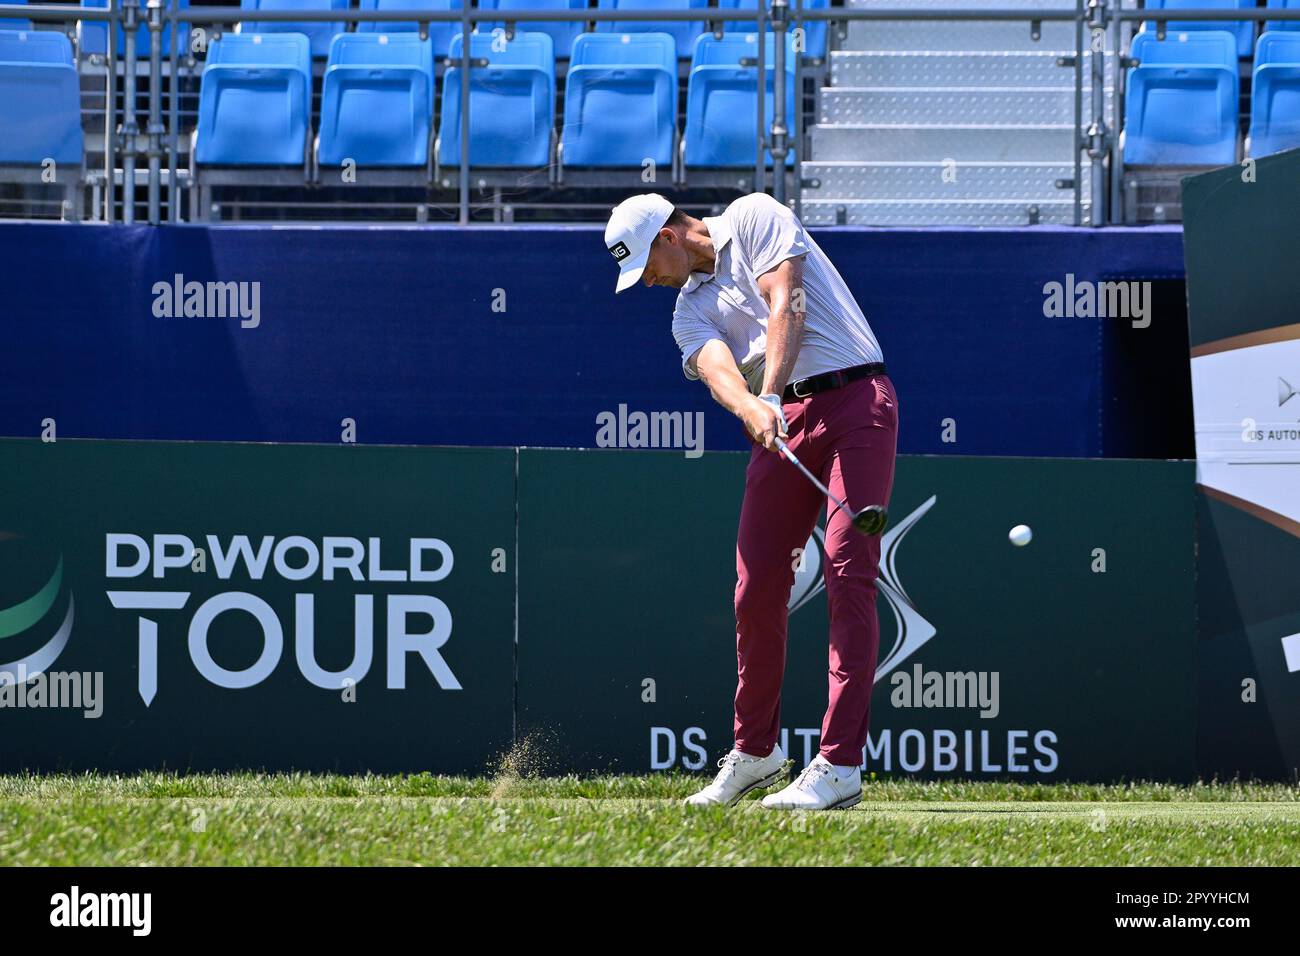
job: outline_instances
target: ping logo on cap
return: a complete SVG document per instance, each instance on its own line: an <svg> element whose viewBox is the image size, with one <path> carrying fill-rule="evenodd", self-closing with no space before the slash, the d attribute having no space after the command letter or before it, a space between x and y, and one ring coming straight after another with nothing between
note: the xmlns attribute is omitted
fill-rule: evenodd
<svg viewBox="0 0 1300 956"><path fill-rule="evenodd" d="M620 241L613 246L608 248L618 263L630 256L630 252L624 241Z"/></svg>

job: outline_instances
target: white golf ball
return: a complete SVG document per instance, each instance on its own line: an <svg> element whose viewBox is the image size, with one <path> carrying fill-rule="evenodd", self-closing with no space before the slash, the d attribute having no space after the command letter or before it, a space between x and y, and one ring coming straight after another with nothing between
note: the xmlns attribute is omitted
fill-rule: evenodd
<svg viewBox="0 0 1300 956"><path fill-rule="evenodd" d="M1008 535L1010 542L1017 547L1022 547L1028 544L1032 539L1033 534L1031 529L1027 525L1021 524L1012 528Z"/></svg>

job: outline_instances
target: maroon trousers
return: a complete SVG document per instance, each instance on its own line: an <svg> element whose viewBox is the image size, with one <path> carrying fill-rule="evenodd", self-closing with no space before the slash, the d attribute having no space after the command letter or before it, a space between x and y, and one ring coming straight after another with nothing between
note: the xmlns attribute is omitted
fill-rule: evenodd
<svg viewBox="0 0 1300 956"><path fill-rule="evenodd" d="M881 537L861 535L853 529L848 516L834 509L795 467L778 454L755 445L748 468L737 545L737 584L735 596L738 680L735 702L735 748L755 756L768 756L780 735L780 690L785 666L788 606L796 565L824 506L833 511L826 527L824 571L830 618L829 703L822 726L820 752L832 765L860 766L866 741L879 640L875 601ZM783 406L790 433L788 446L851 510L889 502L894 472L898 410L891 381L881 374Z"/></svg>

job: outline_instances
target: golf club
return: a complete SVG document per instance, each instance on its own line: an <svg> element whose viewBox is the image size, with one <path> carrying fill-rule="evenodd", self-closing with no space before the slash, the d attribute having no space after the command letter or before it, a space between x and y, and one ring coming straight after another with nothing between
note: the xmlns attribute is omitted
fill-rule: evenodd
<svg viewBox="0 0 1300 956"><path fill-rule="evenodd" d="M887 510L881 505L870 505L855 513L850 510L847 505L832 493L797 457L790 449L783 439L776 437L775 442L782 454L793 464L840 510L848 516L855 530L864 535L876 535L882 533L888 521Z"/></svg>

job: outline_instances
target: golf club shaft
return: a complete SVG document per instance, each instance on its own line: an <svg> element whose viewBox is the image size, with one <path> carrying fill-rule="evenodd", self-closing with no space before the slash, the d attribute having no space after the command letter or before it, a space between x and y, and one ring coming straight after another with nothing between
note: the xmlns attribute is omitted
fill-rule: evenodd
<svg viewBox="0 0 1300 956"><path fill-rule="evenodd" d="M833 494L793 453L783 439L778 436L775 440L776 445L783 455L803 473L813 484L820 491L852 520L854 516L852 511L848 508L846 504Z"/></svg>

